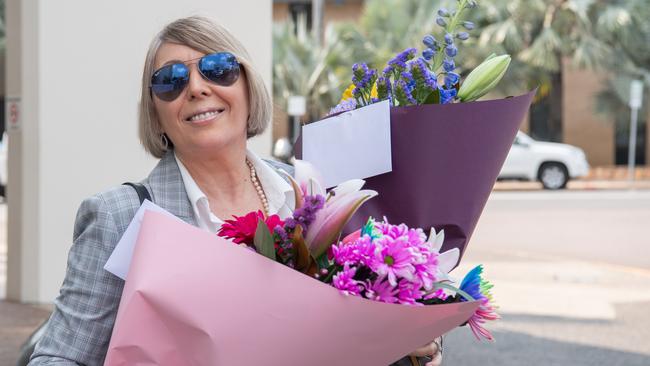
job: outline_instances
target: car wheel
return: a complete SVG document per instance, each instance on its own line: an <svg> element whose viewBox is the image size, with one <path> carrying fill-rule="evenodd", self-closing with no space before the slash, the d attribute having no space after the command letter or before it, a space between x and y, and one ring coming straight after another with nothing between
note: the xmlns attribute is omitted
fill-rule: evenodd
<svg viewBox="0 0 650 366"><path fill-rule="evenodd" d="M561 189L565 188L567 183L569 179L567 168L563 164L559 163L543 163L539 170L538 178L546 189L554 190Z"/></svg>

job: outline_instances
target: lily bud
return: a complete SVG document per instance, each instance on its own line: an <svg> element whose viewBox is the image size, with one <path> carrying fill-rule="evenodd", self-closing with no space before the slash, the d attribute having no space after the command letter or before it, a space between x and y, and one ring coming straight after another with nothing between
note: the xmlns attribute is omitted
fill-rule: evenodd
<svg viewBox="0 0 650 366"><path fill-rule="evenodd" d="M491 57L487 59L473 70L466 78L459 89L458 96L462 102L467 102L476 100L486 94L496 86L505 73L511 61L511 56L505 55Z"/></svg>

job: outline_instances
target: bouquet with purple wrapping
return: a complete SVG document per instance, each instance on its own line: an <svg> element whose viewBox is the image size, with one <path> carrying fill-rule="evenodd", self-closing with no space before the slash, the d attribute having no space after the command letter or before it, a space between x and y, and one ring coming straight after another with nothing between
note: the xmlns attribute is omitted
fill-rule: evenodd
<svg viewBox="0 0 650 366"><path fill-rule="evenodd" d="M446 234L445 249L458 248L463 253L476 225L519 127L531 103L535 91L519 96L487 101L476 101L496 86L508 68L510 61L510 55L492 55L468 74L463 82L456 70L455 58L458 52L455 42L467 40L474 24L463 20L463 15L476 5L475 1L460 0L456 11L439 10L436 22L444 31L440 40L429 34L423 38L424 49L420 53L414 48L408 48L391 59L380 73L362 63L353 65L352 85L344 92L341 102L331 110L329 115L335 117L342 113L356 113L357 109L386 100L390 103L390 155L392 160L390 172L374 176L363 176L369 189L380 191L382 195L366 203L350 221L348 232L363 225L368 217L388 217L391 221L406 222L415 227L442 229ZM296 143L296 156L311 160L302 154L302 148L313 142L305 136ZM324 176L330 173L316 164ZM327 118L317 123L329 123Z"/></svg>

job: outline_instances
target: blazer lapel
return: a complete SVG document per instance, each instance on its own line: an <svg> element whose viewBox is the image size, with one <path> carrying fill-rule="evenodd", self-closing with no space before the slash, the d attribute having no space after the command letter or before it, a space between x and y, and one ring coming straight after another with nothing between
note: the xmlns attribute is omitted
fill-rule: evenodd
<svg viewBox="0 0 650 366"><path fill-rule="evenodd" d="M156 204L188 223L197 226L192 207L186 192L180 172L173 151L169 150L162 158L147 178L153 199Z"/></svg>

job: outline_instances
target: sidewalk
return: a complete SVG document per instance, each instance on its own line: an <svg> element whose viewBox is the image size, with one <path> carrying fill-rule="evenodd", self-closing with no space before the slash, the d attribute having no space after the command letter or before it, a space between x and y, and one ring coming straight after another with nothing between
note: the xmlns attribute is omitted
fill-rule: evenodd
<svg viewBox="0 0 650 366"><path fill-rule="evenodd" d="M619 365L634 366L650 365L650 330L648 326L647 308L650 304L650 271L620 266L550 257L530 256L525 254L499 253L488 250L471 250L458 269L459 273L465 273L480 262L484 264L486 277L494 284L493 292L502 319L488 326L495 336L496 343L477 342L468 329L460 328L451 332L445 340L445 365L515 366L524 365Z"/></svg>
<svg viewBox="0 0 650 366"><path fill-rule="evenodd" d="M567 190L626 190L630 189L645 190L650 189L650 167L637 167L634 174L635 178L634 181L629 181L627 167L623 166L603 166L591 168L588 176L575 180L570 180L567 185ZM494 187L494 191L530 191L543 189L541 182L517 181L497 181Z"/></svg>
<svg viewBox="0 0 650 366"><path fill-rule="evenodd" d="M0 365L7 366L14 366L18 358L20 346L41 322L45 320L49 316L50 310L50 306L36 306L11 302L0 300Z"/></svg>

